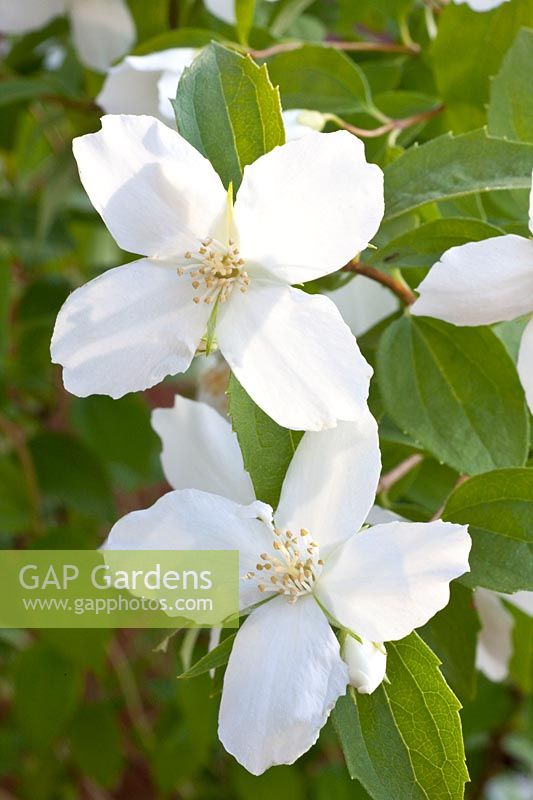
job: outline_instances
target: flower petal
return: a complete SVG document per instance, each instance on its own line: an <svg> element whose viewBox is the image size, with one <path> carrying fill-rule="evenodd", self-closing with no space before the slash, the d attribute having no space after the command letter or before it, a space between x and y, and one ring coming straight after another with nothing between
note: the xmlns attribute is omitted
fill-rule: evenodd
<svg viewBox="0 0 533 800"><path fill-rule="evenodd" d="M367 409L356 422L340 422L336 428L327 431L306 433L300 442L285 476L278 508L275 514L276 525L284 530L296 532L301 528L309 529L313 539L319 543L321 558L333 547L344 541L361 528L373 504L380 474L381 462L377 424Z"/></svg>
<svg viewBox="0 0 533 800"><path fill-rule="evenodd" d="M315 132L276 148L245 168L234 211L242 255L252 270L254 265L262 267L279 279L292 283L301 283L330 273L340 268L367 246L377 231L384 212L383 175L379 167L366 163L363 143L345 130L327 134Z"/></svg>
<svg viewBox="0 0 533 800"><path fill-rule="evenodd" d="M106 71L110 64L130 50L135 41L136 35L134 20L124 0L74 0L69 5L74 43L80 59L86 65L98 71Z"/></svg>
<svg viewBox="0 0 533 800"><path fill-rule="evenodd" d="M433 267L417 289L421 297L411 306L411 312L416 315L434 317L457 325L468 326L484 325L505 320L511 320L533 309L533 242L521 236L507 235L476 242L472 242L449 249Z"/></svg>
<svg viewBox="0 0 533 800"><path fill-rule="evenodd" d="M502 594L501 596L509 603L522 612L530 616L533 616L533 591L524 591L519 591L513 594Z"/></svg>
<svg viewBox="0 0 533 800"><path fill-rule="evenodd" d="M360 694L372 694L385 679L387 658L385 647L382 643L374 643L364 639L360 642L348 633L343 643L341 650L342 658L348 664L350 685L354 687Z"/></svg>
<svg viewBox="0 0 533 800"><path fill-rule="evenodd" d="M257 501L245 507L223 497L192 489L169 492L148 509L131 512L118 521L111 530L102 549L111 550L239 550L240 578L254 568L260 554L271 541L271 532L263 520L271 516L271 508ZM264 599L255 582L241 580L240 591L241 608L245 608Z"/></svg>
<svg viewBox="0 0 533 800"><path fill-rule="evenodd" d="M126 115L102 117L102 130L73 140L73 147L83 185L92 202L120 247L131 252L151 256L182 256L188 250L197 250L201 239L216 233L218 221L225 217L227 197L220 179L208 161L176 132L153 117Z"/></svg>
<svg viewBox="0 0 533 800"><path fill-rule="evenodd" d="M236 21L235 10L235 4L236 0L204 0L204 4L208 11L215 16L230 25L234 25Z"/></svg>
<svg viewBox="0 0 533 800"><path fill-rule="evenodd" d="M196 53L193 48L174 48L141 56L128 56L119 64L109 70L101 91L96 100L98 104L108 114L142 114L157 117L166 123L173 122L174 116L169 98L175 95L179 80L184 68L192 62Z"/></svg>
<svg viewBox="0 0 533 800"><path fill-rule="evenodd" d="M326 124L327 120L321 112L304 109L290 109L282 112L282 117L285 131L286 141L290 141L298 139L305 135L309 134L312 130L318 131L322 131Z"/></svg>
<svg viewBox="0 0 533 800"><path fill-rule="evenodd" d="M37 3L33 0L0 0L0 32L10 34L17 34L39 29L56 16L65 14L65 0L41 0Z"/></svg>
<svg viewBox="0 0 533 800"><path fill-rule="evenodd" d="M220 349L237 378L255 402L272 418L282 426L293 429L318 430L334 427L338 420L355 420L366 413L369 382L372 370L361 354L354 338L332 302L321 295L311 295L286 286L253 280L246 294L234 293L219 317L217 336Z"/></svg>
<svg viewBox="0 0 533 800"><path fill-rule="evenodd" d="M508 2L508 0L453 0L457 4L462 4L466 3L473 11L479 12L483 12L491 10L501 5L505 2Z"/></svg>
<svg viewBox="0 0 533 800"><path fill-rule="evenodd" d="M352 537L327 561L316 585L316 592L322 604L342 626L371 641L384 642L402 638L426 622L449 602L449 582L469 570L468 559L471 543L466 526L436 521L428 523L394 522L366 529Z"/></svg>
<svg viewBox="0 0 533 800"><path fill-rule="evenodd" d="M533 414L533 318L527 325L523 333L520 346L517 364L518 373L525 392L528 405Z"/></svg>
<svg viewBox="0 0 533 800"><path fill-rule="evenodd" d="M474 601L482 626L478 636L476 655L476 667L491 681L503 681L508 673L508 667L512 652L512 631L514 623L512 615L508 612L497 594L479 587L474 593Z"/></svg>
<svg viewBox="0 0 533 800"><path fill-rule="evenodd" d="M346 285L326 294L335 303L343 318L350 328L355 336L359 336L366 332L397 310L399 305L397 298L388 290L375 281L363 276L358 276L350 280Z"/></svg>
<svg viewBox="0 0 533 800"><path fill-rule="evenodd" d="M105 394L117 398L129 392L142 390L158 384L164 377L187 370L205 330L210 311L208 306L193 303L194 292L189 281L178 276L172 263L143 260L109 270L72 293L58 314L51 344L52 361L63 365L65 389L81 397L96 394Z"/></svg>
<svg viewBox="0 0 533 800"><path fill-rule="evenodd" d="M163 445L161 458L165 476L174 489L193 488L223 496L243 504L253 503L255 495L250 477L244 468L241 452L235 435L232 431L230 423L214 410L204 403L195 401L176 395L173 408L155 409L152 414L152 426L161 438Z"/></svg>
<svg viewBox="0 0 533 800"><path fill-rule="evenodd" d="M238 632L225 675L219 717L219 737L225 748L252 774L259 775L271 766L281 764L292 764L315 743L338 697L345 694L349 671L339 655L339 645L323 613L310 595L290 605L284 598L276 598L255 609Z"/></svg>

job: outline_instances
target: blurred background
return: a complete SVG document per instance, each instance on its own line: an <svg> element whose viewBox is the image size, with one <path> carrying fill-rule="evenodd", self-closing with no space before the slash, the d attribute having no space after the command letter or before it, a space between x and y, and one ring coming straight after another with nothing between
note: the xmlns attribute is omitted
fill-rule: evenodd
<svg viewBox="0 0 533 800"><path fill-rule="evenodd" d="M81 400L64 392L59 368L50 364L49 343L56 314L70 291L105 270L133 258L118 249L81 188L72 154L72 138L98 129L101 111L95 102L104 80L103 72L87 66L87 56L71 36L73 22L65 14L38 22L38 0L29 9L29 29L14 32L1 17L18 5L16 0L0 4L0 82L0 544L3 548L96 549L118 516L149 505L167 490L159 462L160 442L150 426L150 409L172 405L174 393L205 399L223 410L226 370L216 359L195 364L191 372L149 391L117 400L96 396ZM180 632L165 640L165 631L0 630L0 800L133 800L287 798L294 800L363 800L368 797L360 785L349 780L333 729L326 725L318 744L294 766L275 768L258 779L246 773L219 745L215 731L221 680L204 675L186 682L175 677L207 650L208 632ZM464 688L462 717L472 782L468 790L471 800L531 800L533 762L530 659L533 646L530 618L511 608L515 652L506 681L492 682L478 674L477 685ZM331 38L409 45L410 37L424 46L432 33L428 13L437 14L440 6L394 0L283 1L258 3L250 46L264 49L284 37L313 41ZM175 46L199 47L214 37L236 40L225 10L217 17L199 2L188 0L130 0L128 5L135 29L134 53L148 53ZM440 102L429 71L422 64L415 76L410 55L385 52L353 55L374 91L393 114L395 103L416 113ZM382 488L387 506L414 519L430 519L453 486L458 475L428 457L418 457L406 474ZM349 286L334 293L371 361L375 323L394 312L395 304L386 291L358 277ZM414 453L408 444L392 440L384 443L384 468L387 473ZM384 137L370 140L369 158L389 158ZM419 141L439 129L440 119L415 128Z"/></svg>

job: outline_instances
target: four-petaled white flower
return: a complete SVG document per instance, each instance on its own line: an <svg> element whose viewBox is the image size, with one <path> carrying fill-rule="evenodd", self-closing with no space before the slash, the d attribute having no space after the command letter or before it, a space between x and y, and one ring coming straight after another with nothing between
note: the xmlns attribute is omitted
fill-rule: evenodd
<svg viewBox="0 0 533 800"><path fill-rule="evenodd" d="M110 69L96 101L105 112L111 114L128 114L151 115L170 125L175 126L175 118L170 99L175 97L178 84L183 70L191 64L198 51L192 48L174 48L141 56L128 56L120 63Z"/></svg>
<svg viewBox="0 0 533 800"><path fill-rule="evenodd" d="M507 677L513 648L512 635L514 620L511 614L505 607L503 601L506 601L524 613L533 616L533 592L521 591L511 595L501 594L482 588L477 588L474 593L474 601L482 626L478 636L476 655L476 665L491 681L502 681Z"/></svg>
<svg viewBox="0 0 533 800"><path fill-rule="evenodd" d="M418 288L420 296L410 309L414 315L433 317L460 326L478 326L509 320L533 313L533 240L512 234L476 241L449 249L431 269ZM533 319L528 322L522 336L517 365L518 372L525 391L529 407L533 412ZM533 189L530 196L529 227L533 234Z"/></svg>
<svg viewBox="0 0 533 800"><path fill-rule="evenodd" d="M440 521L428 523L395 522L360 530L374 501L380 468L377 426L369 411L356 422L344 423L329 431L305 433L287 471L276 512L255 499L250 477L244 470L240 450L228 424L210 407L177 397L174 409L155 411L154 424L164 442L162 461L170 484L181 487L193 468L197 469L196 489L178 489L165 495L147 510L130 513L114 526L105 545L106 549L238 549L240 554L241 609L251 611L237 634L225 675L219 718L219 736L226 749L251 772L258 775L272 765L292 763L312 746L339 696L344 695L350 676L329 621L370 643L375 642L383 655L381 642L400 639L425 622L448 603L450 581L467 571L470 540L466 527ZM370 692L384 676L384 657L373 663L372 655L351 661L352 676L362 689Z"/></svg>
<svg viewBox="0 0 533 800"><path fill-rule="evenodd" d="M129 50L134 43L136 34L134 22L125 0L0 0L0 31L4 33L20 34L40 28L56 16L69 14L75 48L81 61L88 66L99 71L105 71L110 64Z"/></svg>
<svg viewBox="0 0 533 800"><path fill-rule="evenodd" d="M114 397L153 386L165 377L186 370L205 336L214 329L218 348L247 392L267 414L286 428L316 430L334 427L338 420L354 420L365 413L371 370L334 304L329 299L290 287L336 271L368 244L378 229L383 212L383 176L380 168L365 161L363 143L345 131L326 134L316 132L277 148L246 167L234 207L212 165L180 135L150 116L105 116L102 121L102 131L74 140L74 150L84 187L119 245L146 258L112 269L70 295L58 316L52 342L52 360L63 365L65 388L82 397L96 392Z"/></svg>

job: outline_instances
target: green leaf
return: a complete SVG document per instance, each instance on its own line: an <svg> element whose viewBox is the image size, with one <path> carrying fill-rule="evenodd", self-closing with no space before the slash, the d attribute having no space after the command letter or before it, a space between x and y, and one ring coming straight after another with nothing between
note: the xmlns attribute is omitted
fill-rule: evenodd
<svg viewBox="0 0 533 800"><path fill-rule="evenodd" d="M122 770L124 759L122 753L120 731L116 715L112 710L109 703L102 702L83 704L77 711L72 721L69 738L73 758L83 773L105 788L112 788L116 783Z"/></svg>
<svg viewBox="0 0 533 800"><path fill-rule="evenodd" d="M303 433L282 428L261 410L247 394L232 374L228 388L229 404L229 412L232 420L233 428L237 435L245 466L251 477L257 498L276 509L278 503L284 476Z"/></svg>
<svg viewBox="0 0 533 800"><path fill-rule="evenodd" d="M250 59L213 42L201 52L189 68L184 71L173 103L179 131L192 145L210 160L227 188L231 182L235 191L239 188L245 166L284 141L284 131L278 90L271 83L265 66L259 67Z"/></svg>
<svg viewBox="0 0 533 800"><path fill-rule="evenodd" d="M533 516L533 469L504 469L473 477L455 490L446 504L443 519L468 525L472 541L472 550L470 556L470 572L460 580L472 586L480 585L493 590L510 593L520 590L533 590L533 527L531 523Z"/></svg>
<svg viewBox="0 0 533 800"><path fill-rule="evenodd" d="M140 395L129 394L117 400L108 397L94 395L82 399L74 398L70 411L71 422L86 444L93 449L99 458L106 462L115 480L128 490L133 490L148 482L154 482L160 478L159 457L160 447L159 440L150 424L150 411Z"/></svg>
<svg viewBox="0 0 533 800"><path fill-rule="evenodd" d="M248 44L248 36L252 27L255 7L255 0L235 0L236 26L237 35L240 43L244 45Z"/></svg>
<svg viewBox="0 0 533 800"><path fill-rule="evenodd" d="M367 750L363 736L357 705L357 694L350 688L347 694L339 698L332 713L332 722L340 742L349 775L353 780L357 780L374 800L391 800L385 797L381 780L373 765Z"/></svg>
<svg viewBox="0 0 533 800"><path fill-rule="evenodd" d="M76 666L43 643L37 643L19 656L15 666L15 717L23 732L33 746L38 749L49 749L52 741L60 733L73 711L81 690L81 672Z"/></svg>
<svg viewBox="0 0 533 800"><path fill-rule="evenodd" d="M492 80L488 113L488 126L491 134L525 142L533 142L533 96L531 92L531 76L533 72L533 30L524 29L520 31L513 44L506 54L499 72Z"/></svg>
<svg viewBox="0 0 533 800"><path fill-rule="evenodd" d="M284 35L289 28L300 19L304 11L313 4L314 0L279 0L274 7L274 15L269 26L270 31L273 36L280 37Z"/></svg>
<svg viewBox="0 0 533 800"><path fill-rule="evenodd" d="M454 137L450 133L434 139L418 147L414 146L385 168L385 218L390 219L419 208L427 204L494 190L529 189L531 185L531 165L533 161L533 145L513 142L489 136L484 129Z"/></svg>
<svg viewBox="0 0 533 800"><path fill-rule="evenodd" d="M79 440L68 434L60 433L41 432L30 441L30 451L34 460L39 485L44 498L50 507L59 508L66 506L83 514L103 519L111 519L114 515L114 503L108 476L101 462L91 450Z"/></svg>
<svg viewBox="0 0 533 800"><path fill-rule="evenodd" d="M462 702L472 699L476 689L476 668L475 663L477 640L480 624L473 604L472 591L454 581L450 588L450 600L447 606L435 616L418 632L435 653L442 663L442 671L448 683Z"/></svg>
<svg viewBox="0 0 533 800"><path fill-rule="evenodd" d="M144 55L168 49L183 47L201 48L208 45L212 41L222 40L223 37L219 35L216 31L197 28L178 28L178 29L167 31L142 42L136 46L132 52L133 55Z"/></svg>
<svg viewBox="0 0 533 800"><path fill-rule="evenodd" d="M43 96L60 94L65 95L65 86L61 83L49 77L39 78L31 78L11 77L0 81L0 107L6 106L25 101L29 101Z"/></svg>
<svg viewBox="0 0 533 800"><path fill-rule="evenodd" d="M383 335L378 350L377 377L386 411L398 426L437 458L461 473L472 474L488 471L499 467L522 466L526 461L529 430L529 420L522 390L512 361L498 337L488 328L458 328L436 320L405 316L391 324Z"/></svg>
<svg viewBox="0 0 533 800"><path fill-rule="evenodd" d="M342 709L343 717L342 726L336 722L345 753L349 752L349 766L352 776L360 780L375 800L426 800L437 797L441 800L462 800L467 775L459 714L460 704L447 685L438 668L439 660L414 632L402 641L387 643L387 672L389 683L384 682L372 695L351 695L352 708L343 700Z"/></svg>
<svg viewBox="0 0 533 800"><path fill-rule="evenodd" d="M341 52L330 47L318 45L305 45L297 49L272 56L267 61L270 78L274 84L279 86L283 108L300 108L328 112L346 113L368 109L371 102L370 90L365 76L360 67Z"/></svg>
<svg viewBox="0 0 533 800"><path fill-rule="evenodd" d="M500 228L480 220L461 217L445 217L430 221L399 236L377 250L371 252L364 260L374 266L382 268L401 268L431 267L448 248L472 241L476 241L500 235L504 232Z"/></svg>
<svg viewBox="0 0 533 800"><path fill-rule="evenodd" d="M457 132L481 126L485 123L489 91L490 78L498 72L503 58L521 26L533 26L533 0L520 0L516 2L505 2L495 9L484 13L476 13L465 5L449 4L440 16L437 37L432 46L432 59L435 76L440 96L447 106L446 125ZM527 80L527 72L523 80Z"/></svg>
<svg viewBox="0 0 533 800"><path fill-rule="evenodd" d="M223 666L228 662L234 642L235 638L237 634L235 633L228 636L216 647L209 651L206 655L201 658L191 667L178 676L179 679L188 679L196 677L211 670Z"/></svg>

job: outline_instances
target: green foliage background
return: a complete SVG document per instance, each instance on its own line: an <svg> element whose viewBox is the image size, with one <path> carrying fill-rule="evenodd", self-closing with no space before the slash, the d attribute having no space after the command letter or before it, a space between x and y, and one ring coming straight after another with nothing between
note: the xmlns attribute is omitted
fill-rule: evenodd
<svg viewBox="0 0 533 800"><path fill-rule="evenodd" d="M141 800L286 797L319 800L463 797L462 743L454 722L459 704L442 679L437 664L459 700L470 779L466 797L513 800L512 789L489 795L492 777L527 776L533 766L531 698L533 653L531 619L515 610L514 651L509 680L495 685L476 673L473 659L479 626L471 592L476 585L500 591L532 590L533 472L530 456L530 419L514 366L523 320L486 328L462 329L401 313L387 319L360 339L361 348L376 370L370 405L379 422L385 474L413 455L412 469L380 493L379 504L416 521L437 515L472 525L472 573L452 587L451 604L418 633L389 648L389 672L397 679L368 698L343 698L315 747L294 766L274 768L258 779L247 774L219 747L215 723L227 643L213 682L205 671L188 681L175 679L206 653L208 635L182 632L162 642L157 631L0 631L0 799L5 800ZM367 157L385 170L386 215L373 249L360 260L414 288L441 253L452 245L509 232L527 235L527 208L533 158L533 0L513 0L488 13L422 0L282 0L272 3L238 0L236 29L210 16L196 0L129 0L138 28L138 54L179 46L209 46L183 78L174 104L181 132L210 158L226 184L238 187L244 165L283 140L276 85L284 108L314 108L348 123L367 130L389 119L418 118L410 125L366 140ZM112 522L127 511L148 506L166 490L159 462L159 441L150 426L150 408L171 404L174 393L196 396L198 369L139 395L78 399L64 392L59 369L50 365L49 342L57 311L72 288L132 257L118 250L81 189L71 149L73 137L98 129L100 112L93 102L103 78L79 65L64 17L41 30L12 40L0 66L0 539L1 547L94 548L102 542ZM229 410L259 498L274 503L298 437L269 421L232 378ZM383 45L374 51L325 47L325 40ZM67 57L56 70L46 68L51 46L64 48ZM426 745L440 728L443 745L428 767ZM267 54L271 47L287 41L302 42L304 47ZM312 287L315 291L332 287L346 277L338 275ZM235 54L252 49L261 68ZM246 87L236 101L231 86L243 77ZM410 713L425 706L428 712L412 723Z"/></svg>

